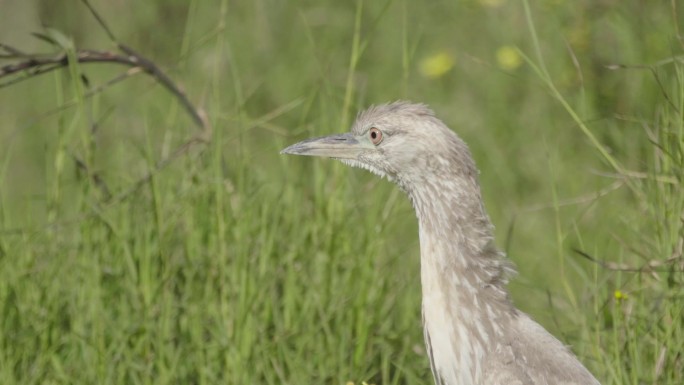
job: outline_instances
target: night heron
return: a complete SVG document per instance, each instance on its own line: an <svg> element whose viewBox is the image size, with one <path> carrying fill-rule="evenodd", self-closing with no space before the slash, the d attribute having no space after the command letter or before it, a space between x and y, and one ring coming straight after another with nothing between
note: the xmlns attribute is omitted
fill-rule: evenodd
<svg viewBox="0 0 684 385"><path fill-rule="evenodd" d="M424 105L405 102L396 102L370 108L359 115L350 133L306 140L284 149L281 153L335 158L349 165L367 169L398 184L409 196L418 217L421 261L422 309L425 342L435 382L439 385L501 384L600 384L564 345L528 316L513 306L506 285L513 267L493 242L493 227L485 211L481 197L477 169L466 144Z"/></svg>

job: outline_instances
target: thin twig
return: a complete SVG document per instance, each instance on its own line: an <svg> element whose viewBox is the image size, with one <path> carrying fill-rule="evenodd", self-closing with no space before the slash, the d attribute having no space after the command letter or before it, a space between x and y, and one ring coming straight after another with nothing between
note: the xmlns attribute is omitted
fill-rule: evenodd
<svg viewBox="0 0 684 385"><path fill-rule="evenodd" d="M206 128L208 122L203 119L201 114L189 100L183 91L178 87L174 83L162 70L151 61L138 53L131 48L122 44L119 44L119 48L130 56L135 59L139 66L143 68L146 72L152 76L171 92L171 93L175 95L181 104L191 116L197 125L201 128Z"/></svg>
<svg viewBox="0 0 684 385"><path fill-rule="evenodd" d="M670 269L659 269L662 267L670 265L682 258L681 255L674 255L664 260L651 260L640 267L636 267L625 264L620 264L612 262L608 262L600 260L581 250L574 248L572 250L579 255L607 270L626 272L666 272Z"/></svg>
<svg viewBox="0 0 684 385"><path fill-rule="evenodd" d="M539 204L523 208L519 212L531 212L550 208L574 205L585 203L592 202L618 189L624 185L624 180L617 180L606 187L597 191L569 199L561 200L556 204L551 203L549 204Z"/></svg>
<svg viewBox="0 0 684 385"><path fill-rule="evenodd" d="M0 235L19 235L30 234L45 230L63 227L79 223L87 219L101 215L102 212L126 200L150 181L152 177L160 172L170 164L174 160L185 154L196 144L204 144L208 140L201 134L197 134L188 140L174 149L170 155L157 162L155 166L144 175L131 184L129 188L123 192L111 197L104 205L100 205L94 206L90 212L80 214L68 219L49 222L33 228L15 228L0 230Z"/></svg>
<svg viewBox="0 0 684 385"><path fill-rule="evenodd" d="M680 182L676 176L662 175L652 174L645 172L623 170L620 174L597 171L595 173L596 175L624 180L625 178L638 179L648 179L663 183L678 185Z"/></svg>
<svg viewBox="0 0 684 385"><path fill-rule="evenodd" d="M2 49L9 53L9 55L4 55L3 58L14 58L23 57L25 58L30 56L21 51L17 49L4 44L0 43L0 49Z"/></svg>
<svg viewBox="0 0 684 385"><path fill-rule="evenodd" d="M86 163L74 154L71 154L72 158L79 169L84 172L87 176L103 194L105 200L109 200L111 197L111 193L106 183L98 173L92 171L86 164Z"/></svg>
<svg viewBox="0 0 684 385"><path fill-rule="evenodd" d="M89 10L93 16L94 16L98 23L103 29L110 39L114 42L118 44L118 42L111 30L105 22L104 20L94 8L90 3L88 0L82 0L82 1Z"/></svg>
<svg viewBox="0 0 684 385"><path fill-rule="evenodd" d="M657 83L659 87L662 94L666 100L668 104L672 107L675 112L680 113L680 110L670 97L656 70L658 66L670 63L669 62L660 62L655 65L635 65L615 64L611 64L605 65L605 68L610 70L631 69L649 70L653 76ZM679 58L672 58L673 63L675 59Z"/></svg>
<svg viewBox="0 0 684 385"><path fill-rule="evenodd" d="M22 125L17 126L6 138L10 139L26 128L34 125L44 119L59 113L78 104L77 100L73 99L60 104L61 105L47 111L39 114L34 118ZM122 73L104 83L91 88L83 95L84 99L88 99L102 92L118 83L144 71L138 67L134 67L128 69Z"/></svg>

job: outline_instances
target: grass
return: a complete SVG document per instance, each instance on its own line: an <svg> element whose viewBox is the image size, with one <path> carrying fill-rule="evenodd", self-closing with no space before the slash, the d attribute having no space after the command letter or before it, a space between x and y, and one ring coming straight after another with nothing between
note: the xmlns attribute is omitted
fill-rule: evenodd
<svg viewBox="0 0 684 385"><path fill-rule="evenodd" d="M417 229L410 204L393 185L331 161L281 157L278 150L304 137L346 130L356 110L373 103L404 98L426 102L469 143L480 168L486 206L496 226L499 244L517 264L520 273L511 286L515 302L570 346L604 384L681 384L684 380L683 268L684 70L681 41L675 38L683 23L676 3L658 3L466 1L420 5L410 1L304 2L94 2L120 40L167 67L169 73L206 112L214 130L211 140L172 162L134 194L105 205L101 188L73 163L75 155L101 176L116 197L195 132L192 123L170 96L144 76L136 76L88 99L78 73L99 85L118 73L119 68L80 65L0 90L0 382L4 384L275 384L368 382L378 384L431 383L422 340ZM74 39L76 47L109 48L108 40L84 7L66 1L24 2L9 4L14 18L0 26L2 41L30 51L38 48L28 34L45 24ZM435 73L420 73L421 62L439 55ZM520 60L496 61L499 49L520 54Z"/></svg>

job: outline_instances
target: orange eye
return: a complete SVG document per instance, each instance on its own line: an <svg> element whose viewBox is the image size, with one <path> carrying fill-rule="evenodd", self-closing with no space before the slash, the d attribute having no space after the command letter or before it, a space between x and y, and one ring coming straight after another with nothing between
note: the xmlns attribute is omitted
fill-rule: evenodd
<svg viewBox="0 0 684 385"><path fill-rule="evenodd" d="M381 143L383 139L383 133L378 128L372 127L369 131L369 135L371 142L375 145L377 145Z"/></svg>

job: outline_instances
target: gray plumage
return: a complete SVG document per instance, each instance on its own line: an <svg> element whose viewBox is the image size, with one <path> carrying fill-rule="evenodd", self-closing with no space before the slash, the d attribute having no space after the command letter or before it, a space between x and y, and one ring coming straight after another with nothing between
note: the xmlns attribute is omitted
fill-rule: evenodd
<svg viewBox="0 0 684 385"><path fill-rule="evenodd" d="M331 157L353 166L365 168L398 184L410 198L418 217L421 261L422 308L425 341L435 382L439 385L502 384L600 384L565 346L525 314L515 308L510 300L506 285L513 267L493 242L493 227L484 209L480 193L477 169L466 144L439 120L426 105L397 102L370 108L359 115L350 133L306 140L284 149L281 153Z"/></svg>

